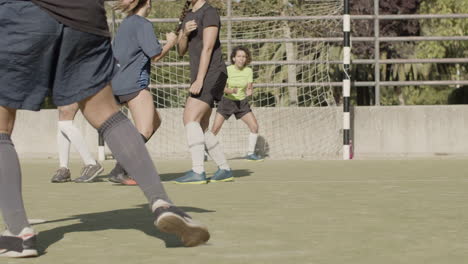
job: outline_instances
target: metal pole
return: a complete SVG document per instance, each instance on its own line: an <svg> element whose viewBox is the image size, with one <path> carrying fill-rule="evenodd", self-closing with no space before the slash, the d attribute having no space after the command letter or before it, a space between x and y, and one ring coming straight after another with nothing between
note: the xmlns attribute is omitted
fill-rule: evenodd
<svg viewBox="0 0 468 264"><path fill-rule="evenodd" d="M116 32L116 15L115 10L116 9L112 8L112 37L114 37Z"/></svg>
<svg viewBox="0 0 468 264"><path fill-rule="evenodd" d="M105 143L103 137L99 132L98 134L98 161L104 161L106 157L105 156ZM111 33L112 37L114 37L116 32L116 20L115 11L116 10L112 9L112 16L111 29Z"/></svg>
<svg viewBox="0 0 468 264"><path fill-rule="evenodd" d="M375 67L374 71L375 91L375 105L378 106L380 105L380 54L380 50L379 29L380 31L379 22L379 0L374 0L374 38L375 36L374 45L374 51Z"/></svg>
<svg viewBox="0 0 468 264"><path fill-rule="evenodd" d="M344 34L343 62L343 70L344 68L343 77L343 159L348 161L351 157L350 136L350 119L351 121L350 112L350 89L351 91L350 64L351 51L350 42L350 35L351 23L349 5L349 0L344 0L343 30Z"/></svg>
<svg viewBox="0 0 468 264"><path fill-rule="evenodd" d="M229 57L232 51L232 0L227 0L227 39L228 45L227 49L228 53L227 52L228 56Z"/></svg>

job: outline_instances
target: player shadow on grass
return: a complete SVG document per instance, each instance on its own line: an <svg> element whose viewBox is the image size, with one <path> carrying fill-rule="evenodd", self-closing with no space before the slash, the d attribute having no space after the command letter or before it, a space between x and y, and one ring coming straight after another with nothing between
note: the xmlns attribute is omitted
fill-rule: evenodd
<svg viewBox="0 0 468 264"><path fill-rule="evenodd" d="M67 233L100 231L114 229L128 230L133 229L139 230L148 235L164 241L167 248L183 247L182 242L174 235L163 233L158 230L153 224L153 217L146 204L142 204L135 208L122 209L102 212L76 215L66 218L48 221L44 222L48 224L53 223L58 223L66 221L74 221L78 220L81 222L57 227L43 231L38 234L38 243L40 255L47 254L47 248L53 244L63 239ZM216 211L193 207L179 207L184 211L188 213L194 212L197 213L211 213ZM103 246L116 247L115 242ZM155 240L155 246L157 246L158 240ZM90 244L93 237L90 237ZM81 241L83 244L87 241ZM98 247L102 248L103 244Z"/></svg>
<svg viewBox="0 0 468 264"><path fill-rule="evenodd" d="M178 173L168 173L160 174L161 181L165 182L174 180L175 179L184 176L185 172L180 172ZM250 176L252 173L250 170L246 169L233 169L233 174L235 178L238 178ZM103 182L108 181L108 175L101 175L97 177L96 177L93 182ZM121 186L126 187L126 185L118 184L113 184L116 186ZM211 175L209 172L208 177L211 177L214 172L211 172Z"/></svg>
<svg viewBox="0 0 468 264"><path fill-rule="evenodd" d="M185 172L181 172L179 173L165 173L160 175L161 179L161 181L171 181L177 178L184 176ZM234 169L232 170L234 178L238 178L250 176L252 173L250 170L246 169ZM207 177L211 177L214 172L214 171L207 173Z"/></svg>

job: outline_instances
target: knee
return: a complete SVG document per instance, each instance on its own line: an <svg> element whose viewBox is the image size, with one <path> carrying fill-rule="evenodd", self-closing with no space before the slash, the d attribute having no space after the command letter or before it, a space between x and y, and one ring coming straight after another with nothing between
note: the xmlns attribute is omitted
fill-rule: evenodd
<svg viewBox="0 0 468 264"><path fill-rule="evenodd" d="M153 123L153 128L154 128L153 130L155 131L161 126L162 122L161 118L157 115L157 117L156 115Z"/></svg>
<svg viewBox="0 0 468 264"><path fill-rule="evenodd" d="M211 132L215 135L217 135L219 132L221 127L219 126L215 126L217 127L213 127L211 130Z"/></svg>
<svg viewBox="0 0 468 264"><path fill-rule="evenodd" d="M151 138L155 131L156 130L148 129L144 129L143 131L139 131L141 135L143 135L148 141Z"/></svg>
<svg viewBox="0 0 468 264"><path fill-rule="evenodd" d="M251 125L250 130L252 133L257 134L259 130L259 128L258 124L253 124L255 125Z"/></svg>
<svg viewBox="0 0 468 264"><path fill-rule="evenodd" d="M78 104L73 104L71 105L70 105L58 107L59 116L59 120L73 120L75 115L78 110Z"/></svg>

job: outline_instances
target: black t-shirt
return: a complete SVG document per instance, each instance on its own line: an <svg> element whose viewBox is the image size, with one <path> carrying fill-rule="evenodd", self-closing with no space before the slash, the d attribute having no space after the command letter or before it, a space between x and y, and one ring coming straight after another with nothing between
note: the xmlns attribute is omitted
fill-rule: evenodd
<svg viewBox="0 0 468 264"><path fill-rule="evenodd" d="M104 5L104 0L33 0L31 1L38 5L60 22L74 29L81 31L103 36L110 37Z"/></svg>
<svg viewBox="0 0 468 264"><path fill-rule="evenodd" d="M191 20L195 20L197 24L197 29L191 32L188 38L188 49L190 57L191 81L194 82L197 76L201 54L203 46L203 30L207 27L214 26L218 27L218 35L213 50L207 74L214 73L223 72L227 74L226 67L222 55L221 42L220 44L219 35L221 26L219 14L216 9L211 6L206 2L203 6L194 12L190 10L184 19L182 26L183 29L185 27L185 23Z"/></svg>

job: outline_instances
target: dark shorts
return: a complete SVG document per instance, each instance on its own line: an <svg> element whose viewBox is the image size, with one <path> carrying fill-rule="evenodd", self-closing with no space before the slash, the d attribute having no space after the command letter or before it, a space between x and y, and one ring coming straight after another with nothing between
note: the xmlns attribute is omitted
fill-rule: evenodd
<svg viewBox="0 0 468 264"><path fill-rule="evenodd" d="M142 90L148 90L149 92L149 88L145 88L143 89L135 92L129 93L131 94L119 95L115 95L115 97L116 101L120 104L124 104L135 98Z"/></svg>
<svg viewBox="0 0 468 264"><path fill-rule="evenodd" d="M241 118L245 115L252 111L248 102L248 98L241 100L232 100L225 97L224 96L218 105L217 112L217 113L221 114L226 120L230 118L230 116L234 114L237 120Z"/></svg>
<svg viewBox="0 0 468 264"><path fill-rule="evenodd" d="M203 86L200 94L196 95L190 94L191 97L198 99L208 104L212 109L214 106L214 102L218 102L222 100L227 79L227 74L223 72L217 72L219 73L208 74L205 78Z"/></svg>
<svg viewBox="0 0 468 264"><path fill-rule="evenodd" d="M53 98L53 102L58 106L68 105L82 100L97 93L111 81L115 67L115 63L109 38L104 37L75 30L60 23L30 1L0 0L0 105L18 109L39 110L44 99L50 91Z"/></svg>

